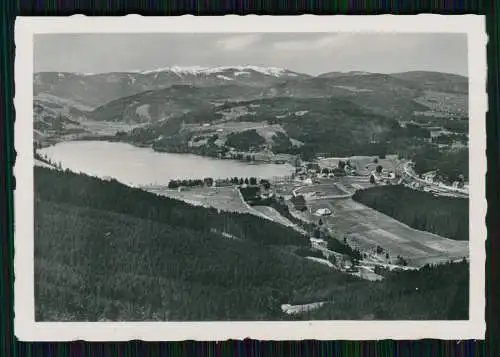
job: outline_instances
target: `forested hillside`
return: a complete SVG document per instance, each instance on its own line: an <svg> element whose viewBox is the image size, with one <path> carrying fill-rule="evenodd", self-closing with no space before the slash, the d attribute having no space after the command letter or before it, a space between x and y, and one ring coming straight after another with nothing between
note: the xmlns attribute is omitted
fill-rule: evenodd
<svg viewBox="0 0 500 357"><path fill-rule="evenodd" d="M379 140L391 136L394 126L399 127L395 120L374 114L349 100L338 98L295 98L279 97L229 103L219 106L215 109L193 111L178 117L174 117L156 124L135 130L121 139L144 145L151 145L159 151L203 153L210 151L216 153L231 148L242 151L266 147L276 152L300 154L306 159L312 158L317 152L327 152L337 155L376 155L387 153L386 143L373 142L374 138ZM210 139L202 146L188 144L191 139L198 135L207 139L215 135L221 139L216 146ZM265 141L263 135L272 135L272 143ZM290 139L303 143L303 145L294 145ZM200 128L203 123L213 125ZM214 125L218 128L224 132L217 132ZM255 130L253 126L259 127L259 133ZM206 150L211 146L216 150Z"/></svg>
<svg viewBox="0 0 500 357"><path fill-rule="evenodd" d="M398 186L388 186L376 187L357 191L353 197L353 199L394 218L416 229L431 232L451 239L460 240L469 240L469 199L446 197L436 197L430 193L412 190L400 185Z"/></svg>
<svg viewBox="0 0 500 357"><path fill-rule="evenodd" d="M183 227L208 232L213 229L223 231L242 239L250 240L265 244L279 244L308 245L307 239L294 231L290 229L253 215L222 212L213 209L192 206L180 201L154 195L139 189L130 188L114 180L108 182L84 175L72 173L36 168L37 175L35 185L37 196L41 199L83 207L114 212L170 224L179 227Z"/></svg>
<svg viewBox="0 0 500 357"><path fill-rule="evenodd" d="M307 303L326 300L333 303L315 313L314 318L323 319L393 318L402 319L467 319L468 264L462 263L431 269L432 275L423 270L418 273L400 273L388 276L384 282L365 281L308 260L293 252L309 245L307 239L291 229L248 215L219 213L215 210L197 207L122 185L115 181L108 182L82 175L35 167L35 281L36 319L48 321L145 320L274 320L307 318L306 315L290 317L280 310L281 304ZM395 303L382 309L382 304L395 299ZM419 289L413 289L417 280Z"/></svg>
<svg viewBox="0 0 500 357"><path fill-rule="evenodd" d="M469 315L469 264L464 262L433 266L425 266L418 271L396 272L390 273L380 282L372 284L357 283L347 287L342 294L337 293L333 304L327 304L318 310L301 316L302 319L343 319L345 315L344 311L351 311L350 319L399 320L401 316L407 316L410 309L413 320L467 320Z"/></svg>

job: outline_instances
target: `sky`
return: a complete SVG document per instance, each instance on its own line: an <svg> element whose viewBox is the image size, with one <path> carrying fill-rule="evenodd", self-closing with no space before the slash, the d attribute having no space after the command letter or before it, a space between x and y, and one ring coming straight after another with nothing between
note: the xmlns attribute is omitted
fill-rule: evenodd
<svg viewBox="0 0 500 357"><path fill-rule="evenodd" d="M160 67L179 66L216 66L249 65L280 67L294 71L314 75L335 71L361 71L381 73L390 73L419 70L434 71L467 75L467 39L465 34L346 33L252 33L170 34L35 34L34 45L34 72L48 71L94 73L148 70Z"/></svg>

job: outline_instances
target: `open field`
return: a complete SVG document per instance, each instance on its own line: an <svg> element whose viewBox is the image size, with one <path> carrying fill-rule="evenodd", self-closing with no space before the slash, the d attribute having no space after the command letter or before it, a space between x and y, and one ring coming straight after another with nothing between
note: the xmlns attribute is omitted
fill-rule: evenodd
<svg viewBox="0 0 500 357"><path fill-rule="evenodd" d="M194 205L206 207L212 207L221 210L231 212L247 213L256 214L248 205L244 203L240 196L234 187L203 188L201 187L192 188L181 191L169 189L162 187L149 187L147 191L160 195L180 200Z"/></svg>
<svg viewBox="0 0 500 357"><path fill-rule="evenodd" d="M413 99L418 103L428 107L433 111L440 113L448 114L447 117L451 114L467 115L468 100L467 96L461 94L451 93L447 93L432 91L426 91L423 96Z"/></svg>
<svg viewBox="0 0 500 357"><path fill-rule="evenodd" d="M360 176L352 176L348 177L344 177L337 183L338 187L342 188L344 190L354 193L356 190L368 188L376 186L376 185L370 183L368 177Z"/></svg>
<svg viewBox="0 0 500 357"><path fill-rule="evenodd" d="M259 135L263 137L268 144L273 142L273 137L278 133L287 134L280 124L269 124L265 122L224 122L222 123L215 123L208 126L185 126L191 131L196 133L210 136L216 133L219 138L217 142L222 143L226 141L228 135L231 134L252 130L256 130Z"/></svg>
<svg viewBox="0 0 500 357"><path fill-rule="evenodd" d="M99 135L115 135L119 131L127 132L132 130L132 129L141 127L146 125L142 124L131 124L120 122L113 122L107 121L105 122L86 119L84 120L79 120L79 125L87 131L94 134Z"/></svg>
<svg viewBox="0 0 500 357"><path fill-rule="evenodd" d="M349 244L364 251L373 250L379 245L394 259L399 255L405 258L411 266L420 266L430 263L446 261L450 259L457 259L468 256L468 242L451 240L431 233L415 230L400 222L375 210L367 207L350 199L336 199L331 200L317 200L308 202L312 212L320 208L328 208L333 212L332 216L321 218L330 228L337 232L348 236ZM318 217L309 214L311 220L317 221Z"/></svg>
<svg viewBox="0 0 500 357"><path fill-rule="evenodd" d="M303 230L285 217L281 215L278 211L271 207L267 206L250 206L246 204L235 187L230 187L206 188L199 187L188 189L181 191L158 187L147 187L146 190L153 193L164 196L180 200L193 205L207 207L212 207L224 211L231 212L246 213L255 215L275 222L285 226L291 227L303 234Z"/></svg>
<svg viewBox="0 0 500 357"><path fill-rule="evenodd" d="M309 186L305 186L297 188L294 192L298 195L303 195L311 199L319 199L323 197L345 196L350 194L350 192L345 191L341 188L339 188L335 182L331 181L332 182L318 184Z"/></svg>
<svg viewBox="0 0 500 357"><path fill-rule="evenodd" d="M370 183L368 177L364 176L344 176L346 177L334 178L318 178L318 184L306 185L305 184L290 188L296 192L296 194L310 194L314 192L319 192L316 196L318 199L322 196L342 196L348 194L353 194L356 190L368 188L376 186L376 185Z"/></svg>
<svg viewBox="0 0 500 357"><path fill-rule="evenodd" d="M201 132L210 132L220 130L220 134L229 133L240 132L250 130L274 129L276 131L284 132L280 125L271 125L265 122L224 122L222 123L215 123L208 126L204 126L194 125L189 127L190 131Z"/></svg>
<svg viewBox="0 0 500 357"><path fill-rule="evenodd" d="M357 171L359 175L368 175L375 170L378 165L381 165L385 170L390 171L397 171L400 164L396 157L388 155L386 158L382 159L375 156L356 156L343 158L333 157L329 157L318 160L320 167L333 168L338 166L339 161L343 160L344 161L350 160L356 167Z"/></svg>
<svg viewBox="0 0 500 357"><path fill-rule="evenodd" d="M179 191L158 186L143 188L149 192L168 197L180 200L193 205L207 207L212 207L219 210L229 212L245 213L252 214L291 228L301 233L305 233L304 230L279 213L276 209L268 206L249 206L238 192L236 188L232 187L205 188L199 187Z"/></svg>

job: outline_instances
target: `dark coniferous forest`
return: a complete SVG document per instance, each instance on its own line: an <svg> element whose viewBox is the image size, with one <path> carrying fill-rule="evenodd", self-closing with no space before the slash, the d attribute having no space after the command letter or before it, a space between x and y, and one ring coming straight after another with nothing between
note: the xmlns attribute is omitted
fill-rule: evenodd
<svg viewBox="0 0 500 357"><path fill-rule="evenodd" d="M35 283L36 319L45 321L150 320L265 320L316 319L468 319L468 263L464 262L432 267L428 266L419 271L390 273L380 282L365 281L306 259L301 252L308 247L308 239L293 230L254 216L219 212L213 209L201 208L125 186L115 181L104 181L84 175L36 167L35 175ZM285 315L280 308L281 304L311 303L318 301L330 302L316 311L295 316Z"/></svg>
<svg viewBox="0 0 500 357"><path fill-rule="evenodd" d="M451 239L460 240L469 240L469 199L449 197L437 197L430 193L412 190L400 185L396 186L383 186L357 191L353 197L353 199L394 218L416 229L431 232Z"/></svg>

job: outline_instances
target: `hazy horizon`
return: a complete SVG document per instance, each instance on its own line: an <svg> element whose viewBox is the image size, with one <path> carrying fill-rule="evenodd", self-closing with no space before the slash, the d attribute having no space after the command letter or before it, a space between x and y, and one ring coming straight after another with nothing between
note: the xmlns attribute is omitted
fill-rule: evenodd
<svg viewBox="0 0 500 357"><path fill-rule="evenodd" d="M371 74L394 74L412 72L433 72L460 76L468 78L468 74L464 74L442 71L418 70L409 71L391 72L382 73L384 72L353 71L336 71L324 72L314 75L302 72L294 71L288 68L282 67L281 68L297 73L308 75L315 77L334 72L339 73L346 74L352 72L363 72ZM69 73L87 76L101 75L105 74L122 73L139 73L149 71L153 71L156 69L145 69L143 70L114 71L108 72L104 72L84 73L80 72L60 71L38 71L34 72L35 74L44 73L53 73L57 72L62 73ZM201 67L214 68L218 66L199 66ZM234 66L246 66L244 65L239 65L235 64ZM192 67L190 66L178 66L181 67ZM256 66L254 65L248 64L248 66ZM223 67L232 67L227 65ZM262 65L258 67L263 67ZM169 67L165 67L164 69Z"/></svg>
<svg viewBox="0 0 500 357"><path fill-rule="evenodd" d="M345 33L232 33L158 34L39 34L34 36L34 72L63 72L96 74L118 72L137 72L177 66L184 67L198 66L207 67L252 65L262 67L277 67L314 76L330 72L346 72L357 71L386 74L413 71L431 71L468 76L467 65L467 38L465 34Z"/></svg>

